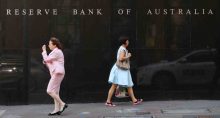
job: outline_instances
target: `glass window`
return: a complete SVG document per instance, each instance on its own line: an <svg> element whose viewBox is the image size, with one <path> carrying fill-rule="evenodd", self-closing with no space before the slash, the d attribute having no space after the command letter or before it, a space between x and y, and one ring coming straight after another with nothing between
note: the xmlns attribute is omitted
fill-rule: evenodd
<svg viewBox="0 0 220 118"><path fill-rule="evenodd" d="M188 57L187 56L187 61L190 62L196 63L203 62L210 62L214 60L213 56L211 52L201 52L194 54Z"/></svg>

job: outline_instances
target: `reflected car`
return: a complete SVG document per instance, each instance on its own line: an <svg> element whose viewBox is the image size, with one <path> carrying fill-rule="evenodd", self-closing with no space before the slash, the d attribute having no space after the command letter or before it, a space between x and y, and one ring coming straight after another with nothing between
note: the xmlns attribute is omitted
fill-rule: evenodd
<svg viewBox="0 0 220 118"><path fill-rule="evenodd" d="M24 77L24 71L23 73L24 66L24 62L22 58L22 55L17 55L11 54L9 55L4 55L0 57L0 84L1 88L6 87L6 89L8 85L15 88L20 88L18 87L23 86L25 85L20 85L25 82ZM28 84L29 92L33 92L37 90L42 89L44 90L48 82L50 76L49 75L48 71L44 65L40 62L32 58L31 57L30 64L30 73L28 81Z"/></svg>
<svg viewBox="0 0 220 118"><path fill-rule="evenodd" d="M140 67L137 72L137 84L140 85L150 85L161 88L170 88L176 85L181 84L206 84L211 82L213 78L216 69L214 59L216 53L216 49L206 49L202 50L198 50L194 51L176 60L170 62L166 61L162 61L159 63L152 64Z"/></svg>
<svg viewBox="0 0 220 118"><path fill-rule="evenodd" d="M12 89L19 89L20 85L22 81L23 75L23 68L22 59L17 58L17 59L6 56L1 56L0 59L0 88L1 90Z"/></svg>

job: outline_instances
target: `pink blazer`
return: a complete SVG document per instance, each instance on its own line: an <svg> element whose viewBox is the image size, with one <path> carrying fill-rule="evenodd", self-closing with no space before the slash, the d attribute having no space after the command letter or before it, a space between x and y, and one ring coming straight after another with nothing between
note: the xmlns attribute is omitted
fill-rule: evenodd
<svg viewBox="0 0 220 118"><path fill-rule="evenodd" d="M44 51L42 52L43 60L45 61L43 61L47 66L50 72L50 74L56 73L59 74L57 73L61 74L65 74L64 63L64 57L63 53L60 49L56 48L49 54L48 56L46 51Z"/></svg>

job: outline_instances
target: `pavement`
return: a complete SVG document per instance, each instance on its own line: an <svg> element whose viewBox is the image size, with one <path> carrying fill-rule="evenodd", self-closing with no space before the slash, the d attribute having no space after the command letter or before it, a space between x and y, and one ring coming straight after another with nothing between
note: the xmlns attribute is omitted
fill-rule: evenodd
<svg viewBox="0 0 220 118"><path fill-rule="evenodd" d="M117 107L108 107L103 104L105 103L83 103L69 104L69 107L59 116L55 116L51 117L46 115L53 109L53 104L36 104L26 105L4 106L0 106L0 118L220 118L220 100L187 100L175 101L146 101L139 105L132 105L131 102L116 102Z"/></svg>

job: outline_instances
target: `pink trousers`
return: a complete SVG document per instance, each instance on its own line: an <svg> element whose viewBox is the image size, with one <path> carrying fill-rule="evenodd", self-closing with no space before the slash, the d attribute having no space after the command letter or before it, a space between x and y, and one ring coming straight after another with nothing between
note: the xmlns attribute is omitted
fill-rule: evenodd
<svg viewBox="0 0 220 118"><path fill-rule="evenodd" d="M51 78L48 84L47 88L47 92L54 92L58 94L60 90L60 86L62 81L64 77L64 74L53 74L52 73Z"/></svg>

